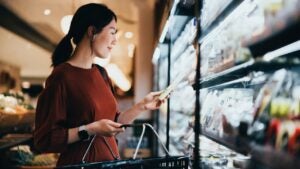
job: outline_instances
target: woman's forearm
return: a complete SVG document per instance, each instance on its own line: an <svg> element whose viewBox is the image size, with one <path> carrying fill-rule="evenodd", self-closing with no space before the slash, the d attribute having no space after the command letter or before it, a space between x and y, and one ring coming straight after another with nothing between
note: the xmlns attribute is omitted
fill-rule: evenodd
<svg viewBox="0 0 300 169"><path fill-rule="evenodd" d="M127 124L132 123L133 120L142 112L147 110L144 104L145 103L140 102L136 104L126 111L121 113L120 114L118 118L118 122L122 124Z"/></svg>
<svg viewBox="0 0 300 169"><path fill-rule="evenodd" d="M68 144L70 144L80 140L78 134L78 127L74 128L68 129Z"/></svg>
<svg viewBox="0 0 300 169"><path fill-rule="evenodd" d="M120 114L118 118L118 122L122 124L127 124L132 123L133 120L142 112L148 110L155 110L159 108L160 106L168 97L167 97L162 100L159 99L159 97L162 92L160 91L158 92L152 92L145 96L144 99L136 104L128 110Z"/></svg>

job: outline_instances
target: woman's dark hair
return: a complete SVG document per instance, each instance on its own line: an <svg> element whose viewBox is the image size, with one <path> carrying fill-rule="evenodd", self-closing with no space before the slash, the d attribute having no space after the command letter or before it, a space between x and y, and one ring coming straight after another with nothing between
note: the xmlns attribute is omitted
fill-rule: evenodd
<svg viewBox="0 0 300 169"><path fill-rule="evenodd" d="M101 32L102 29L114 19L117 20L117 18L114 12L104 5L102 4L91 3L82 6L77 10L72 19L69 31L67 35L60 41L52 55L52 66L56 66L64 62L68 61L71 56L73 49L71 42L71 38L73 42L73 43L77 45L82 39L87 30L89 26L94 26L95 30L94 34Z"/></svg>

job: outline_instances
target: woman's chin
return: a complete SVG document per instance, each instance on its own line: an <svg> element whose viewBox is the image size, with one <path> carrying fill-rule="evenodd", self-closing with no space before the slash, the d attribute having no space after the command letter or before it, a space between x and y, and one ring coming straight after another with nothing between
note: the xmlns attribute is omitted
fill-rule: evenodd
<svg viewBox="0 0 300 169"><path fill-rule="evenodd" d="M106 59L110 58L110 54L100 54L98 55L95 56L101 59Z"/></svg>
<svg viewBox="0 0 300 169"><path fill-rule="evenodd" d="M99 58L106 59L110 58L111 54L112 53L106 53L100 56L102 57Z"/></svg>
<svg viewBox="0 0 300 169"><path fill-rule="evenodd" d="M110 60L110 55L97 55L94 59L94 63L98 64L103 66L109 64Z"/></svg>

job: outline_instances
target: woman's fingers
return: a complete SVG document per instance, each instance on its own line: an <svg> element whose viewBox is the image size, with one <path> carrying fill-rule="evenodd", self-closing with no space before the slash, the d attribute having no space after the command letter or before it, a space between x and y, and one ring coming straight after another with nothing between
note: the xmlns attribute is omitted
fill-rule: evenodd
<svg viewBox="0 0 300 169"><path fill-rule="evenodd" d="M158 91L154 92L151 92L151 95L154 96L158 96L164 91Z"/></svg>
<svg viewBox="0 0 300 169"><path fill-rule="evenodd" d="M110 126L117 128L121 127L121 125L123 124L119 123L109 120L108 122Z"/></svg>
<svg viewBox="0 0 300 169"><path fill-rule="evenodd" d="M156 103L156 108L159 108L160 107L163 102L164 104L164 100L160 100L158 99Z"/></svg>
<svg viewBox="0 0 300 169"><path fill-rule="evenodd" d="M110 121L110 124L109 124L112 128L112 132L116 133L123 132L125 131L123 130L125 129L121 128L121 125L123 124L119 123L113 121Z"/></svg>
<svg viewBox="0 0 300 169"><path fill-rule="evenodd" d="M111 120L105 119L103 119L97 122L101 125L98 125L97 129L99 134L103 135L104 136L113 136L121 132L124 132L124 128L123 130L121 127L122 124L115 122Z"/></svg>
<svg viewBox="0 0 300 169"><path fill-rule="evenodd" d="M168 95L162 97L164 98L160 98L164 92L165 91L155 91L157 92L152 92L147 95L142 102L144 106L145 110L153 110L158 109L161 105L162 104L170 97L170 93L168 93Z"/></svg>

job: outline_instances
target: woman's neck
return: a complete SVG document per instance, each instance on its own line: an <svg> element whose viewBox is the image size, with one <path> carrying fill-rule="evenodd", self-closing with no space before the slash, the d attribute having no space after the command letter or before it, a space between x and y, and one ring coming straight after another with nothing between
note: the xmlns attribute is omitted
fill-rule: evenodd
<svg viewBox="0 0 300 169"><path fill-rule="evenodd" d="M69 63L74 66L82 68L88 69L92 67L93 59L94 57L90 47L90 45L85 44L90 42L85 42L85 40L84 40L78 45L77 45L73 54L68 62Z"/></svg>

